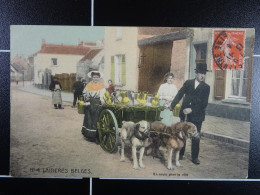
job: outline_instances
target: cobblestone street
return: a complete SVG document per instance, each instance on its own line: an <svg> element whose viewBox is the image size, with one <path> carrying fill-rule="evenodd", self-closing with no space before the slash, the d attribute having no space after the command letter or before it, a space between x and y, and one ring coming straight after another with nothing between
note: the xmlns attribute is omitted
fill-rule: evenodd
<svg viewBox="0 0 260 195"><path fill-rule="evenodd" d="M51 92L45 90L46 96L29 93L18 89L23 86L21 82L18 86L12 83L11 86L11 137L10 168L12 176L25 177L99 177L142 178L192 178L235 179L243 179L247 177L248 161L248 148L244 148L230 144L209 139L202 137L200 145L200 165L194 165L190 160L190 140L187 143L185 158L181 161L182 167L174 167L174 170L167 170L165 164L159 159L148 156L144 156L145 169L134 170L132 167L132 161L128 157L124 163L119 161L119 153L110 154L102 150L100 146L94 143L86 141L81 132L81 128L83 121L83 115L78 114L77 109L71 107L71 103L64 98L65 102L63 103L64 109L60 110L53 109L51 102ZM229 124L221 119L219 121L215 121L213 126L216 127L221 123L225 123L225 127L221 126L223 131L229 128ZM250 123L240 123L236 124L241 128L247 128ZM209 117L205 120L211 121L216 120ZM204 124L204 128L209 128L210 126ZM249 130L246 135L249 140Z"/></svg>

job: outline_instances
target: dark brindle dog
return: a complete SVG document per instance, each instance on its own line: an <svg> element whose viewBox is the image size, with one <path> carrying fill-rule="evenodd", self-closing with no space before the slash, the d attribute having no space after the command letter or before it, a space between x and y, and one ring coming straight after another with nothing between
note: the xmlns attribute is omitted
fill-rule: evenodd
<svg viewBox="0 0 260 195"><path fill-rule="evenodd" d="M159 147L161 146L165 146L167 150L167 159L168 163L167 168L171 170L172 169L172 155L174 149L175 154L175 158L176 166L182 166L179 161L179 153L180 151L183 147L185 142L189 137L196 136L197 134L197 129L195 125L193 123L189 122L180 122L175 124L171 126L167 126L162 123L158 121L151 123L151 132L158 132L156 133L151 134L152 142L153 140L154 153L157 154L159 153Z"/></svg>

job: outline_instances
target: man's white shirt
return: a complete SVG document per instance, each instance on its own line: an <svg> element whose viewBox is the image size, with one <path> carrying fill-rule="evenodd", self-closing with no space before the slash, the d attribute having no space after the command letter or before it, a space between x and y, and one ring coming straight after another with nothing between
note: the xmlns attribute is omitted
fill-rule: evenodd
<svg viewBox="0 0 260 195"><path fill-rule="evenodd" d="M195 79L195 88L196 90L197 86L201 83L197 81L197 79Z"/></svg>

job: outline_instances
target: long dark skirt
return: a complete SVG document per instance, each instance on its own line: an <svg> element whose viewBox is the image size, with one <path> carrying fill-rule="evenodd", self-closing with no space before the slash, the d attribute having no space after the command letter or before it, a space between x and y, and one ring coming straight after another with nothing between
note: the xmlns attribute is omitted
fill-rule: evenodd
<svg viewBox="0 0 260 195"><path fill-rule="evenodd" d="M85 107L84 108L84 112L85 114L82 129L82 133L87 139L92 140L94 141L97 137L98 138L97 124L99 113L99 105L101 105L101 103L100 99L95 98L91 98L93 99L90 99L90 105Z"/></svg>

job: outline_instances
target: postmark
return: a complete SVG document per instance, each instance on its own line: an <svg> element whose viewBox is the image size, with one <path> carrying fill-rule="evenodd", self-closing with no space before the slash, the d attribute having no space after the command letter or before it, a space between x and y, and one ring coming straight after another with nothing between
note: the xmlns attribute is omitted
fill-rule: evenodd
<svg viewBox="0 0 260 195"><path fill-rule="evenodd" d="M230 69L243 70L244 66L244 51L245 43L244 45L245 39L245 31L229 30L213 30L213 40L212 55L213 59L212 66L213 64L213 69Z"/></svg>

